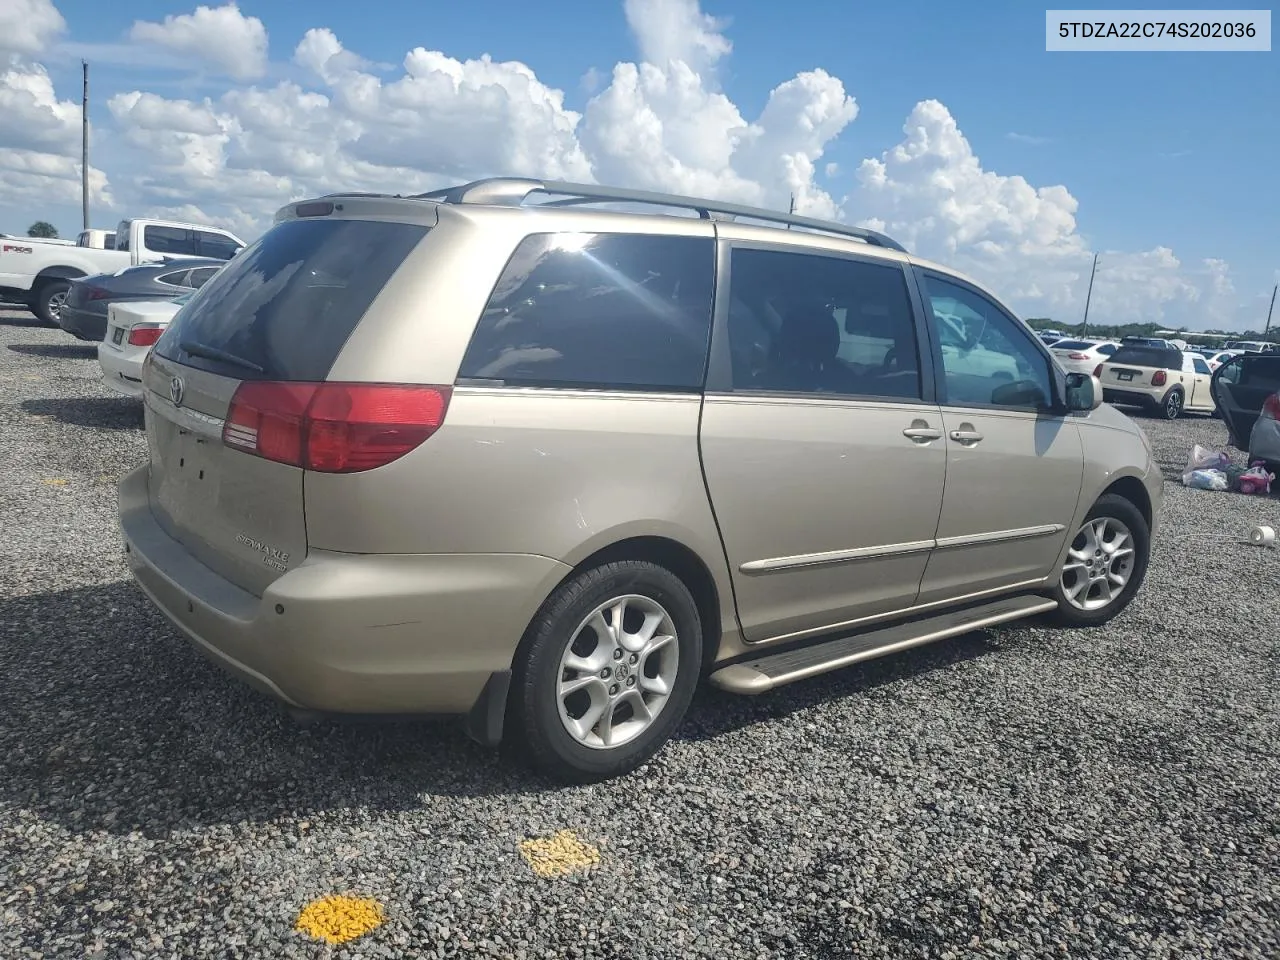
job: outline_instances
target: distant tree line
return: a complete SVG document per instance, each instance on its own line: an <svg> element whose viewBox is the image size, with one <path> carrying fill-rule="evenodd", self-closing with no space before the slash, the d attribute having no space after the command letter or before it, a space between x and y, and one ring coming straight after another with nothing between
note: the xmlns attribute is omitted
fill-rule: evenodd
<svg viewBox="0 0 1280 960"><path fill-rule="evenodd" d="M1056 322L1049 318L1028 318L1027 323L1035 330L1053 329L1077 337L1089 336L1093 338L1118 340L1126 336L1143 337L1155 337L1160 329L1172 329L1156 323L1109 324L1089 323L1086 330L1083 323L1072 324ZM1183 327L1175 328L1179 338L1194 342L1199 333L1221 336L1236 340L1266 341L1280 343L1280 332L1274 328L1264 337L1260 331L1250 330L1241 332L1215 330L1193 331Z"/></svg>

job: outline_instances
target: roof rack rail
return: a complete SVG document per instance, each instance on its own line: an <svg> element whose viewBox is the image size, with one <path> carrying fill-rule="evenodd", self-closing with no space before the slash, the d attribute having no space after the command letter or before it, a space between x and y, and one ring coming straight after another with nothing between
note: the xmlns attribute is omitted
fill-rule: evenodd
<svg viewBox="0 0 1280 960"><path fill-rule="evenodd" d="M409 199L430 200L453 204L494 204L520 206L533 194L540 193L562 197L538 205L545 206L571 206L607 202L633 203L695 210L702 219L741 218L798 227L858 239L869 244L906 253L906 248L886 235L870 229L756 207L679 195L562 181L546 181L523 178L488 178L452 187L415 195Z"/></svg>

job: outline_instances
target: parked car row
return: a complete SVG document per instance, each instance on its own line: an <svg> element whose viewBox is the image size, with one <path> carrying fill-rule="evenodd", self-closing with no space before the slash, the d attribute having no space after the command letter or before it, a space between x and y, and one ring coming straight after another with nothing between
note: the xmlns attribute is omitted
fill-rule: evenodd
<svg viewBox="0 0 1280 960"><path fill-rule="evenodd" d="M24 300L38 316L82 340L96 343L105 382L112 390L141 399L141 365L163 329L186 301L244 248L243 242L229 232L210 227L159 220L137 219L123 221L116 232L84 231L76 245L62 244L39 250L35 244L4 244L0 252L0 282L7 286L10 299ZM111 272L88 272L110 264L119 265Z"/></svg>
<svg viewBox="0 0 1280 960"><path fill-rule="evenodd" d="M210 226L172 221L139 218L120 222L109 245L95 246L95 231L86 231L78 244L54 244L38 241L6 239L0 242L0 299L26 304L45 323L57 323L74 280L113 274L128 267L160 261L199 257L225 262L245 247L244 242L228 231Z"/></svg>

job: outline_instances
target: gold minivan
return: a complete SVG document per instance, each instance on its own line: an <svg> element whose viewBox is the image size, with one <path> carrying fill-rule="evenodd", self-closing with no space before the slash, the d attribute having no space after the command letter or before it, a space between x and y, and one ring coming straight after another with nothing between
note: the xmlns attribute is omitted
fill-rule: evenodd
<svg viewBox="0 0 1280 960"><path fill-rule="evenodd" d="M286 205L268 232L198 291L153 348L143 374L149 461L121 481L120 514L128 558L141 588L204 655L299 712L463 714L472 737L510 744L553 777L581 782L626 772L652 756L679 725L700 681L750 695L853 663L1018 618L1049 613L1065 626L1096 627L1120 613L1143 583L1163 483L1142 431L1103 401L1096 378L1062 372L1038 338L983 287L867 229L737 205L579 184L496 178L415 197L340 195Z"/></svg>

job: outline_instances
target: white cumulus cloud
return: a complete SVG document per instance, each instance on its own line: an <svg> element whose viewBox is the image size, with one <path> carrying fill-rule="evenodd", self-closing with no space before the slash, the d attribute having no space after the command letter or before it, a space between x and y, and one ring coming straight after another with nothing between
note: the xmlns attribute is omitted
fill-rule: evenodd
<svg viewBox="0 0 1280 960"><path fill-rule="evenodd" d="M39 55L67 28L64 19L51 0L4 0L0 5L0 63L9 55Z"/></svg>
<svg viewBox="0 0 1280 960"><path fill-rule="evenodd" d="M105 142L113 180L91 170L96 204L119 203L112 214L165 214L227 225L249 239L290 199L339 190L414 193L461 180L501 174L590 181L731 200L813 215L840 218L882 229L924 256L958 267L988 284L1023 315L1079 319L1096 242L1081 233L1079 203L1065 185L1034 184L1016 173L989 169L942 101L923 100L910 112L899 142L862 161L828 155L859 114L859 103L838 76L820 67L777 78L762 107L749 116L724 90L719 73L733 52L725 20L703 10L697 0L620 0L639 56L605 70L582 62L575 104L523 62L480 56L464 59L421 45L408 50L398 66L374 65L327 27L308 28L292 47L292 64L271 70L267 27L231 2L134 24L129 38L179 55L205 84L211 71L227 78L207 96L169 97L145 85L109 97L109 122L95 126L95 149ZM59 97L41 59L66 30L51 0L0 0L0 200L23 196L54 204L78 200L79 106ZM1201 327L1238 322L1239 301L1230 267L1219 259L1185 262L1167 247L1123 252L1102 247L1090 316L1104 322L1150 321ZM1038 134L1007 134L1015 143L1041 139ZM266 82L269 73L293 79Z"/></svg>
<svg viewBox="0 0 1280 960"><path fill-rule="evenodd" d="M219 7L199 6L192 14L168 15L161 23L136 21L130 32L130 38L138 42L154 44L175 53L197 59L237 80L252 80L265 75L268 59L268 34L260 19L243 15L234 2Z"/></svg>
<svg viewBox="0 0 1280 960"><path fill-rule="evenodd" d="M702 12L697 0L625 0L624 9L628 24L636 40L643 61L664 69L674 62L681 62L706 78L719 60L731 52L733 46L723 32L727 22Z"/></svg>

